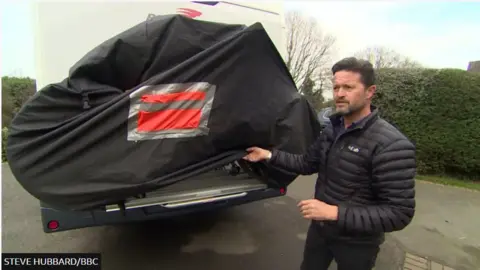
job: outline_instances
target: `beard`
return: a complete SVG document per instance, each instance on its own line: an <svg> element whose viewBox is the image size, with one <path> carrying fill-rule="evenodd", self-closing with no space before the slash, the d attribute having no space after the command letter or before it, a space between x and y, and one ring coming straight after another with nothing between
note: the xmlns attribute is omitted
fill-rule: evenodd
<svg viewBox="0 0 480 270"><path fill-rule="evenodd" d="M341 116L349 116L358 112L362 110L365 106L365 104L351 104L347 102L338 102L340 103L336 103L336 114L340 115Z"/></svg>

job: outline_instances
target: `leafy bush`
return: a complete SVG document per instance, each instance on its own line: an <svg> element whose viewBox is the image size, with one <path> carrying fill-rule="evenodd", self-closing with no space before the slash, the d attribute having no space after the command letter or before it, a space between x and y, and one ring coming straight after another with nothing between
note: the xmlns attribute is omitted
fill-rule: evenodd
<svg viewBox="0 0 480 270"><path fill-rule="evenodd" d="M14 116L28 99L35 94L36 90L36 81L30 78L26 78L10 77L6 76L2 78L2 128L9 126Z"/></svg>
<svg viewBox="0 0 480 270"><path fill-rule="evenodd" d="M2 128L2 163L5 162L7 162L6 151L6 146L8 134L8 129L9 128L6 127Z"/></svg>
<svg viewBox="0 0 480 270"><path fill-rule="evenodd" d="M373 102L380 108L382 116L396 126L416 144L418 168L419 173L430 174L444 174L458 177L478 179L480 175L480 74L460 70L448 69L435 70L431 69L415 69L409 70L383 69L378 71L378 90Z"/></svg>
<svg viewBox="0 0 480 270"><path fill-rule="evenodd" d="M2 162L6 162L6 153L5 149L7 140L8 132L8 128L10 125L12 120L15 115L25 103L27 101L36 93L36 83L34 79L29 78L25 78L11 77L6 76L2 78Z"/></svg>

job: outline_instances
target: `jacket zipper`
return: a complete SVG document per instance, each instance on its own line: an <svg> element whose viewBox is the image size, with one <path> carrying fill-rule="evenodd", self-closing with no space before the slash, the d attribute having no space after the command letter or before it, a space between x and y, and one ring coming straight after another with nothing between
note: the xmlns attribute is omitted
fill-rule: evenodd
<svg viewBox="0 0 480 270"><path fill-rule="evenodd" d="M326 154L325 167L325 189L327 185L329 177L327 176L329 175L328 166L330 151L334 148L338 140L343 137L343 136L352 132L361 129L358 127L353 128L355 129L348 130L343 133L339 136L336 136L335 140L334 141L328 149L325 154ZM344 150L343 149L345 145L346 144L342 144L340 150Z"/></svg>

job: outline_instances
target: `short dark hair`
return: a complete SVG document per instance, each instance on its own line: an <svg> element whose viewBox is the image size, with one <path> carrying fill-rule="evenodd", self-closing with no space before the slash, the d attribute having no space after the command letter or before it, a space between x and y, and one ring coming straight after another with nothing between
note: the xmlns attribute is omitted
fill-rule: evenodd
<svg viewBox="0 0 480 270"><path fill-rule="evenodd" d="M358 59L354 57L349 57L341 60L334 64L332 68L332 73L334 74L339 71L348 71L355 72L360 74L362 83L367 87L375 84L375 74L373 66L370 62L362 59Z"/></svg>

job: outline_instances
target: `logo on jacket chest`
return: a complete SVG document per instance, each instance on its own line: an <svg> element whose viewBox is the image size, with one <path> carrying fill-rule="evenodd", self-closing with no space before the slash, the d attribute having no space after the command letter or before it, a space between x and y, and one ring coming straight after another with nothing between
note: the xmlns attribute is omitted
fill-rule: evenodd
<svg viewBox="0 0 480 270"><path fill-rule="evenodd" d="M360 150L360 148L353 145L348 145L347 149L351 151L352 152L358 153Z"/></svg>

